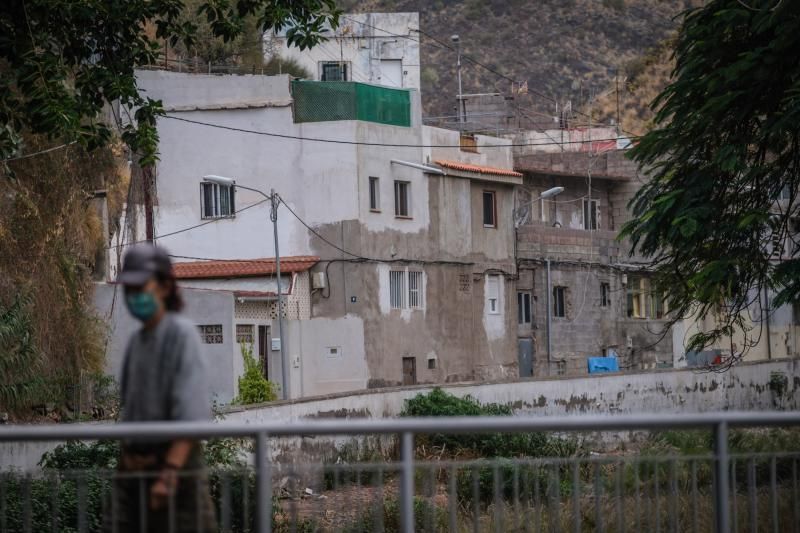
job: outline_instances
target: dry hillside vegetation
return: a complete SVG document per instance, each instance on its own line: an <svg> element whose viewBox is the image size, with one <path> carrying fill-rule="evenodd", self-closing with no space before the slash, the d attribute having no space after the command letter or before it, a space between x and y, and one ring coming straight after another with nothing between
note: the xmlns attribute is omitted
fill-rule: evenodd
<svg viewBox="0 0 800 533"><path fill-rule="evenodd" d="M425 112L428 116L452 114L455 90L455 53L433 39L450 46L450 35L458 33L461 37L463 52L506 78L465 61L463 73L464 91L473 93L495 91L510 94L513 82L528 84L529 94L517 99L522 111L532 116L554 115L556 101L562 104L571 101L574 109L586 110L591 95L598 100L598 114L602 108L604 116L611 117L602 94L614 89L616 76L631 80L620 100L631 99L624 103L624 124L634 130L648 121L645 100L663 84L669 64L647 59L656 50L660 52L678 27L679 21L676 17L685 9L700 4L699 0L543 0L534 2L523 0L415 0L345 0L340 5L348 12L419 11L422 31L422 87Z"/></svg>

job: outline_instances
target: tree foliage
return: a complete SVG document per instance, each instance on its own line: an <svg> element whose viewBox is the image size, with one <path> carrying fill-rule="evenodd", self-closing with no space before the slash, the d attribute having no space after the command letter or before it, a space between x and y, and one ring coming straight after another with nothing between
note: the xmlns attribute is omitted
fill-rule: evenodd
<svg viewBox="0 0 800 533"><path fill-rule="evenodd" d="M133 71L137 66L155 63L165 43L174 46L180 42L191 48L197 37L197 25L185 17L185 0L11 0L0 3L0 159L6 159L18 153L22 132L27 130L65 141L77 141L89 148L105 144L111 138L111 128L100 116L106 103L118 101L124 108L134 108L138 128L126 127L122 137L141 156L143 165L156 159L157 137L154 118L163 113L159 103L139 93ZM303 49L318 43L327 27L339 24L334 0L203 0L195 12L204 18L212 34L227 42L237 38L245 30L245 21L254 16L260 30L285 30L288 42Z"/></svg>
<svg viewBox="0 0 800 533"><path fill-rule="evenodd" d="M671 83L654 101L657 128L645 135L631 152L634 160L650 171L650 178L631 203L634 219L623 228L622 235L630 237L634 250L650 258L675 318L715 316L715 326L692 337L686 349L698 350L766 318L754 304L766 290L776 293L772 306L797 301L800 296L800 249L795 242L784 250L784 260L775 260L774 243L796 240L800 175L800 16L800 3L769 0L750 0L746 6L736 0L714 0L685 14L675 47L676 66ZM733 361L758 339L758 334L751 330L732 357Z"/></svg>

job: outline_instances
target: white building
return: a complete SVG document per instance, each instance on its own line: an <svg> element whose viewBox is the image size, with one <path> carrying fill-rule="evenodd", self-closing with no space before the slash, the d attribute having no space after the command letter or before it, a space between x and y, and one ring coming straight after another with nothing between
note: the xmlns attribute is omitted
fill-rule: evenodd
<svg viewBox="0 0 800 533"><path fill-rule="evenodd" d="M289 393L294 397L421 382L444 382L517 376L512 210L513 188L522 178L512 170L510 140L480 136L462 140L457 132L422 126L418 92L352 83L291 82L288 76L215 76L142 71L137 80L148 96L162 100L168 116L159 120L160 159L155 168L157 180L154 208L156 239L181 263L176 270L183 286L198 291L227 294L231 309L214 322L208 310L186 310L212 342L225 345L234 366L223 358L211 362L234 385L241 370L239 343L253 344L269 378L278 382L281 377L270 205L258 192L203 182L203 176L211 174L234 178L239 185L267 192L274 189L282 200L278 213L279 246L283 265L281 286L287 299L284 341L289 363ZM127 242L145 238L140 204L132 233ZM224 402L236 393L219 394ZM125 246L118 235L112 244Z"/></svg>
<svg viewBox="0 0 800 533"><path fill-rule="evenodd" d="M352 81L398 88L420 89L419 13L414 12L404 13L385 13L345 14L341 16L339 28L329 34L329 39L308 50L301 50L287 45L285 32L266 34L264 44L266 60L276 57L294 60L307 69L316 81Z"/></svg>

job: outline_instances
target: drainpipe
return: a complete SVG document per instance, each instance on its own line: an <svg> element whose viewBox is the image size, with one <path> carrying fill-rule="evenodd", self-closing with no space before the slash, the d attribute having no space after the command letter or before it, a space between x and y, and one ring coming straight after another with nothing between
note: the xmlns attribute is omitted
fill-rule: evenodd
<svg viewBox="0 0 800 533"><path fill-rule="evenodd" d="M547 347L548 376L551 376L551 352L552 348L551 341L551 269L550 260L549 257L546 261L546 325Z"/></svg>

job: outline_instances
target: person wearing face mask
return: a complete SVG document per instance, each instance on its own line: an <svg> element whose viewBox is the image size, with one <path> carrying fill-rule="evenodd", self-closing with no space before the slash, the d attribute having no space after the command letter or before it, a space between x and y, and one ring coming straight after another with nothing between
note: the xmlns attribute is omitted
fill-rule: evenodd
<svg viewBox="0 0 800 533"><path fill-rule="evenodd" d="M174 275L171 261L166 251L154 245L146 244L132 247L125 256L122 269L117 281L124 286L125 303L128 310L143 326L131 336L124 356L120 385L122 422L211 420L210 394L199 335L195 326L181 315L182 301ZM115 482L114 501L110 507L109 529L114 531L183 532L209 532L217 529L199 442L182 438L164 442L138 439L123 442L119 468L122 473Z"/></svg>

